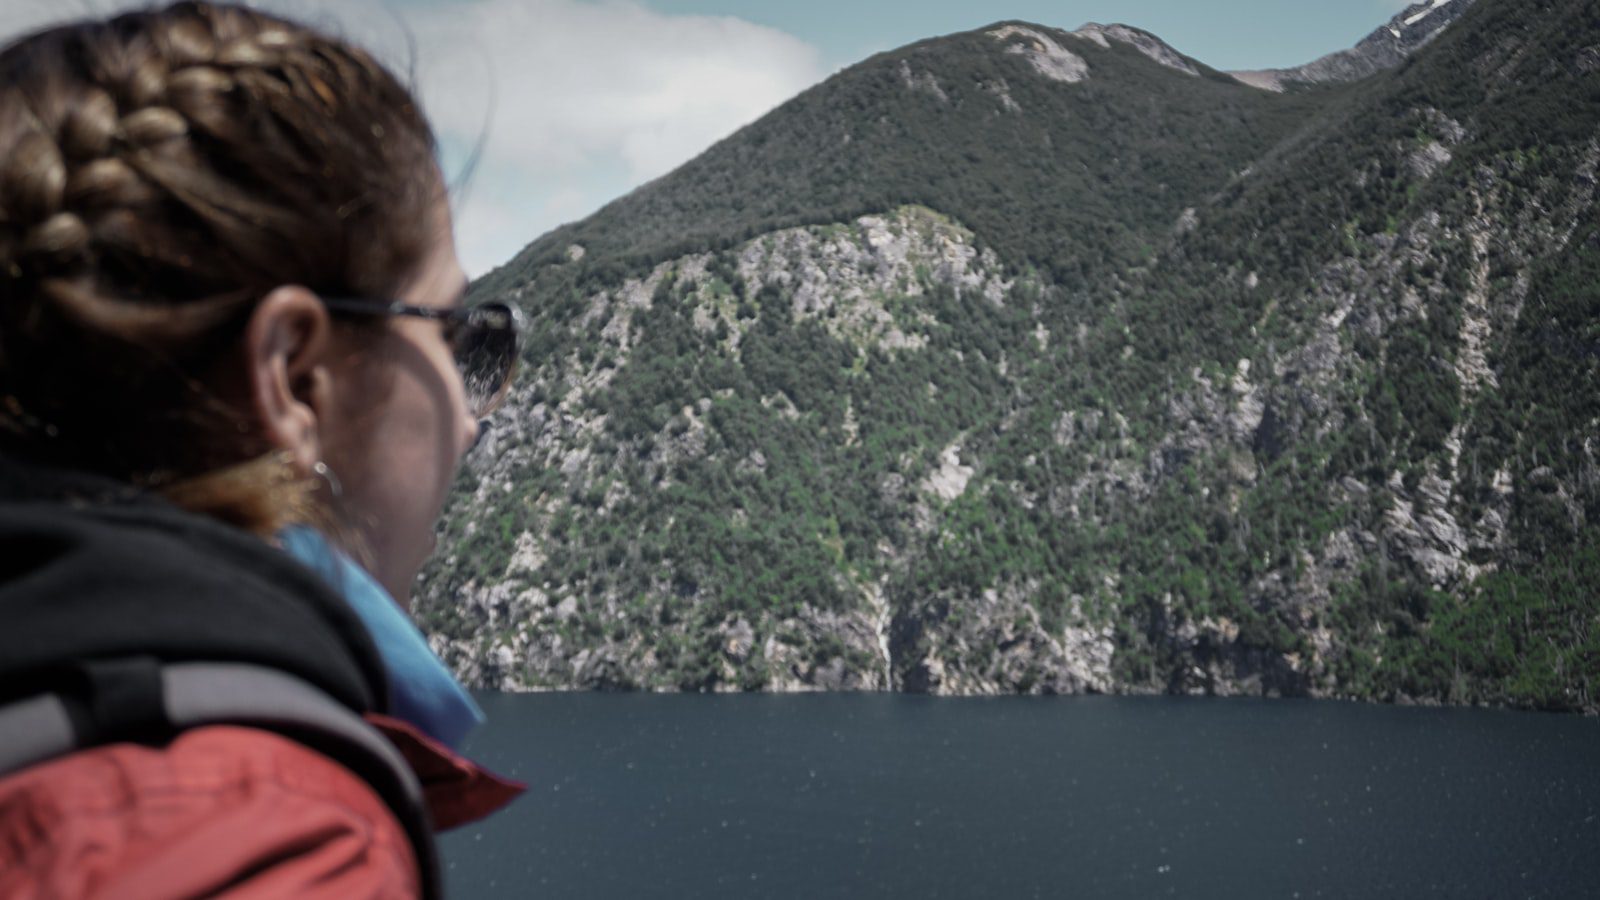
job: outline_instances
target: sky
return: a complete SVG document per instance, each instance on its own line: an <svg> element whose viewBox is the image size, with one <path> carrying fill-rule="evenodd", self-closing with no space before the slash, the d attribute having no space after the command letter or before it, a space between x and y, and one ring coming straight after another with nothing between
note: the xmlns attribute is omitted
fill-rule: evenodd
<svg viewBox="0 0 1600 900"><path fill-rule="evenodd" d="M1013 18L1071 30L1087 22L1120 22L1148 30L1191 57L1222 70L1287 67L1351 46L1408 4L1405 0L1235 0L1217 4L1180 0L337 0L258 0L249 4L301 19L355 41L410 77L439 135L443 167L452 186L458 250L469 276L483 275L554 226L586 216L648 180L661 176L830 74L876 53L923 39ZM0 0L0 41L54 22L110 13L135 4L129 0Z"/></svg>

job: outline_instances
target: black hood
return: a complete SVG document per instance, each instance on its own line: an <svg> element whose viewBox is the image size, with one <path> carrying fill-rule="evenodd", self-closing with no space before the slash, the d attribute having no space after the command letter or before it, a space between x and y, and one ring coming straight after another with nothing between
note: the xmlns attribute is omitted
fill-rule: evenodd
<svg viewBox="0 0 1600 900"><path fill-rule="evenodd" d="M0 701L41 690L78 662L145 655L166 662L194 661L247 662L278 669L309 681L355 711L387 711L387 679L375 645L353 611L317 575L254 535L178 509L152 494L91 476L50 469L0 456Z"/></svg>

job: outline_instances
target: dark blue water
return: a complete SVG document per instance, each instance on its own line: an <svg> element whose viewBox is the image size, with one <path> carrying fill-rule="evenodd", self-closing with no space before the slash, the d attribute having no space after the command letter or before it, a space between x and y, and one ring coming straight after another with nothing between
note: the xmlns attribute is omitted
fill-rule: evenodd
<svg viewBox="0 0 1600 900"><path fill-rule="evenodd" d="M1418 897L1600 897L1600 720L1505 711L1402 708L1329 702L1096 697L943 699L895 695L726 696L595 694L494 695L480 697L491 720L468 751L493 768L531 783L528 794L504 814L445 837L447 880L453 897Z"/></svg>

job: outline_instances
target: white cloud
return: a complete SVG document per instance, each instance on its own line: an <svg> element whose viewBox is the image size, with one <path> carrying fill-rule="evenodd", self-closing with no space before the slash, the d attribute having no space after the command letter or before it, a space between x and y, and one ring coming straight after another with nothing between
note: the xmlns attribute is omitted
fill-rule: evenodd
<svg viewBox="0 0 1600 900"><path fill-rule="evenodd" d="M473 0L467 3L419 10L407 17L418 39L419 76L425 106L445 140L472 141L489 120L483 178L476 179L461 210L463 259L470 273L479 274L508 256L477 241L478 217L503 221L516 232L516 248L557 224L587 212L645 181L665 173L823 77L825 73L817 49L780 31L728 17L664 15L632 2L580 2L576 0ZM529 208L499 189L500 173L531 187L547 200Z"/></svg>
<svg viewBox="0 0 1600 900"><path fill-rule="evenodd" d="M683 145L702 150L706 141L751 120L822 76L817 50L781 32L732 18L663 15L634 3L563 0L480 0L424 11L410 17L419 37L424 100L441 131L473 135L482 123L482 106L472 100L488 93L488 61L497 93L491 153L519 158L529 165L566 165L592 152L627 148L635 177L650 178L683 161Z"/></svg>
<svg viewBox="0 0 1600 900"><path fill-rule="evenodd" d="M466 203L457 202L456 238L463 265L470 274L479 275L508 260L538 235L561 223L574 220L590 212L606 200L580 188L534 184L515 173L503 173L478 175Z"/></svg>
<svg viewBox="0 0 1600 900"><path fill-rule="evenodd" d="M586 213L647 180L663 174L827 75L817 48L783 32L730 17L667 15L627 0L467 0L396 5L379 0L321 4L305 0L267 0L254 4L332 29L368 47L401 70L414 64L420 95L447 151L447 165L460 163L459 147L470 147L487 128L482 164L458 210L458 242L466 269L479 275L551 227ZM0 35L14 35L45 23L140 4L135 0L93 0L64 4L43 0L3 0Z"/></svg>

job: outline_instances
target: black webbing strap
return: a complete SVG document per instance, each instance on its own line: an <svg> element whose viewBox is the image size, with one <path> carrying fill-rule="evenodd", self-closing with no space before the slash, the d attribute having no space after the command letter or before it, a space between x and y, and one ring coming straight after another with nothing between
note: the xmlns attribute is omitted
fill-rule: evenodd
<svg viewBox="0 0 1600 900"><path fill-rule="evenodd" d="M277 670L237 663L187 663L160 665L141 657L112 663L97 662L87 668L89 696L40 694L0 707L0 777L80 749L121 740L144 740L159 729L169 734L203 725L234 724L280 733L334 759L368 782L393 810L412 841L421 871L425 897L441 896L440 874L420 782L393 745L360 717L309 683Z"/></svg>

